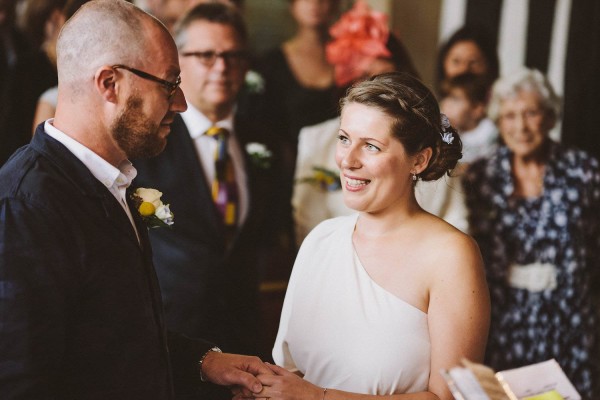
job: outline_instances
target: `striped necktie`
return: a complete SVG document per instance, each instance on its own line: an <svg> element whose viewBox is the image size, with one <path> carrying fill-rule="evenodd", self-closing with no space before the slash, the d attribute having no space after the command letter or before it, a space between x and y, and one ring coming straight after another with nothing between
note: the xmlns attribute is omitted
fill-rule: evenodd
<svg viewBox="0 0 600 400"><path fill-rule="evenodd" d="M215 166L215 175L212 184L212 194L213 200L222 217L223 222L226 227L235 227L237 222L238 206L238 193L233 165L231 158L228 153L228 146L229 131L223 128L213 126L207 130L206 134L216 139L217 145L214 156Z"/></svg>

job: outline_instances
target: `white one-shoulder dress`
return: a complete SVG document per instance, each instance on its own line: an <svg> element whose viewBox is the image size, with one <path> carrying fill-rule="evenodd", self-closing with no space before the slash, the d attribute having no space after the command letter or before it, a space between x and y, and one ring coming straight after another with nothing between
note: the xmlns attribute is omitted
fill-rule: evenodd
<svg viewBox="0 0 600 400"><path fill-rule="evenodd" d="M352 244L352 235L358 215L350 215L327 220L317 226L306 238L297 257L287 291L273 354L276 363L290 370L299 370L307 380L319 386L363 394L384 395L417 392L427 390L430 372L430 341L426 314L387 291L372 280L361 264Z"/></svg>

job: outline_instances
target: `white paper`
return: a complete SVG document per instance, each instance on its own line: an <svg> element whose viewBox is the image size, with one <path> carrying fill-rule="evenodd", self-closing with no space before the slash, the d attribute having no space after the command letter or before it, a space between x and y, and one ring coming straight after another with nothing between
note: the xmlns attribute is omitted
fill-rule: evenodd
<svg viewBox="0 0 600 400"><path fill-rule="evenodd" d="M448 372L454 383L466 400L490 400L490 399L485 392L474 375L468 368L456 367L449 370Z"/></svg>
<svg viewBox="0 0 600 400"><path fill-rule="evenodd" d="M505 382L519 399L525 397L541 394L555 389L565 400L581 400L581 397L564 373L559 364L553 359L547 361L519 368L503 371L496 373L498 380Z"/></svg>

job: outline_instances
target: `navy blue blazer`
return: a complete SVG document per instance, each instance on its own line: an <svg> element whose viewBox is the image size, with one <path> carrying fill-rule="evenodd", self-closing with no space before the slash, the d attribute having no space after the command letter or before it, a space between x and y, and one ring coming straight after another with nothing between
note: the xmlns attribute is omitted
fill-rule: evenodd
<svg viewBox="0 0 600 400"><path fill-rule="evenodd" d="M40 124L31 143L17 152L0 170L0 399L172 399L172 386L167 338L158 284L152 262L152 255L146 228L132 206L133 216L141 239L139 243L129 219L117 200L89 171L86 167L61 144L46 134ZM198 374L197 360L212 344L172 336L172 350L185 365L177 365L191 379Z"/></svg>
<svg viewBox="0 0 600 400"><path fill-rule="evenodd" d="M224 350L243 353L260 354L258 330L259 312L257 303L258 283L258 265L261 248L269 239L269 231L265 229L266 212L269 207L269 192L275 189L273 182L273 168L263 170L246 158L246 170L248 177L249 213L245 223L239 227L232 242L227 243L223 224L211 196L210 184L206 179L192 139L182 118L178 115L174 120L165 150L155 158L134 162L139 175L134 181L135 186L155 188L163 192L163 201L169 204L175 216L175 222L171 229L150 230L155 264L161 287L168 329L193 337L201 337L218 343ZM245 155L245 144L252 141L264 142L266 131L253 128L253 122L236 116L235 133Z"/></svg>

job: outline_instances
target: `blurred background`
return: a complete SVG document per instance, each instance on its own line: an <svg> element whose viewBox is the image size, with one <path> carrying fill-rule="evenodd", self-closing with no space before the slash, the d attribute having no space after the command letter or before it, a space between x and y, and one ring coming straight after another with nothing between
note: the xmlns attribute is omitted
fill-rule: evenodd
<svg viewBox="0 0 600 400"><path fill-rule="evenodd" d="M597 72L600 68L600 1L596 0L368 0L369 5L374 9L388 13L391 29L402 41L407 48L417 69L425 83L433 87L435 79L438 48L451 34L466 23L477 23L486 26L493 35L497 45L500 62L500 75L505 75L522 65L538 69L546 74L559 95L564 98L564 113L562 123L551 133L554 138L579 147L600 156L600 136L595 133L600 125L600 113L593 111L600 107L600 77ZM246 0L244 6L253 48L258 54L277 45L293 34L294 25L288 10L288 0ZM354 2L350 0L342 0L342 11L347 10Z"/></svg>

